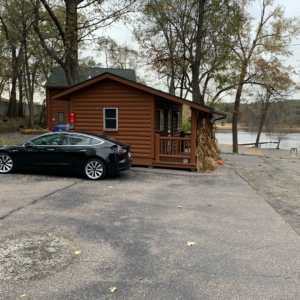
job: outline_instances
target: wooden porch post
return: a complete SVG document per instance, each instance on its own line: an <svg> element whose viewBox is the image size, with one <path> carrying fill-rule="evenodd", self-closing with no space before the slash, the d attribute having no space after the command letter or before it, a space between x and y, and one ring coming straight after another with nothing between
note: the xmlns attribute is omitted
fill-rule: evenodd
<svg viewBox="0 0 300 300"><path fill-rule="evenodd" d="M155 134L155 162L160 162L159 153L160 155L160 134Z"/></svg>
<svg viewBox="0 0 300 300"><path fill-rule="evenodd" d="M191 164L195 164L196 162L196 148L197 126L197 110L193 108L192 107L191 120L191 155L190 162Z"/></svg>

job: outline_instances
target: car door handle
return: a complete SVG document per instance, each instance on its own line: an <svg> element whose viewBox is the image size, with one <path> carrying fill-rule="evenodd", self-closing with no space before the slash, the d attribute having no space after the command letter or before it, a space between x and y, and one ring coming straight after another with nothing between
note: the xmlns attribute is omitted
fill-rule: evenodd
<svg viewBox="0 0 300 300"><path fill-rule="evenodd" d="M47 151L54 151L54 149L47 149Z"/></svg>
<svg viewBox="0 0 300 300"><path fill-rule="evenodd" d="M84 149L79 149L79 151L84 152L88 151Z"/></svg>
<svg viewBox="0 0 300 300"><path fill-rule="evenodd" d="M12 152L18 152L18 150L12 150Z"/></svg>

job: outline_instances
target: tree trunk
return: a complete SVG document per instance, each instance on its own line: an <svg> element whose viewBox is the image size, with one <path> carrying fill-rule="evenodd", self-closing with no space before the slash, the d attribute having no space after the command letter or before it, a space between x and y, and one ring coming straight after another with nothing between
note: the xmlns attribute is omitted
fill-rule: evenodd
<svg viewBox="0 0 300 300"><path fill-rule="evenodd" d="M243 88L245 76L246 76L246 69L247 65L245 63L242 67L241 74L240 73L239 83L236 95L234 108L232 122L232 127L233 147L233 151L234 153L238 153L238 133L237 126L239 115L239 111L241 96Z"/></svg>
<svg viewBox="0 0 300 300"><path fill-rule="evenodd" d="M38 124L39 126L42 121L42 119L45 113L45 105L46 99L44 99L42 103L38 118Z"/></svg>
<svg viewBox="0 0 300 300"><path fill-rule="evenodd" d="M24 70L21 70L18 77L19 87L19 100L18 113L18 117L24 117L23 110L23 73L22 75L23 71Z"/></svg>
<svg viewBox="0 0 300 300"><path fill-rule="evenodd" d="M29 102L30 106L29 104L30 118L31 128L34 128L35 124L34 117L34 110L33 99L29 99L32 101Z"/></svg>
<svg viewBox="0 0 300 300"><path fill-rule="evenodd" d="M264 123L265 123L266 115L266 110L264 106L263 109L263 110L261 118L260 123L258 130L257 139L256 137L255 147L258 147L259 145L260 137Z"/></svg>
<svg viewBox="0 0 300 300"><path fill-rule="evenodd" d="M78 83L79 83L78 64L78 43L77 38L78 40L77 31L77 4L78 0L66 0L66 26L65 30L66 46L66 58L65 63L66 67L64 69L69 87Z"/></svg>
<svg viewBox="0 0 300 300"><path fill-rule="evenodd" d="M202 57L202 41L203 35L204 13L204 8L206 0L198 0L199 4L198 9L199 16L198 17L198 25L196 39L196 48L195 59L193 63L192 64L192 72L193 80L192 78L193 94L193 102L200 103L198 104L204 105L204 100L201 96L200 94L199 81L200 68Z"/></svg>
<svg viewBox="0 0 300 300"><path fill-rule="evenodd" d="M14 46L12 46L12 75L10 100L8 109L7 116L11 118L12 117L16 117L17 115L16 96L16 85L18 73L17 70L17 66L16 47Z"/></svg>

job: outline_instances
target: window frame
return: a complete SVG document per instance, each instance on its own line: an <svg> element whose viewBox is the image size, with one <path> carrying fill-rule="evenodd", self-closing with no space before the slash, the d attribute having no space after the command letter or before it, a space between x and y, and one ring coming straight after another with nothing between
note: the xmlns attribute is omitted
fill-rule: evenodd
<svg viewBox="0 0 300 300"><path fill-rule="evenodd" d="M164 109L158 109L158 116L157 123L158 131L164 131L164 126L165 128L164 123L165 123L164 120ZM162 115L162 120L161 118Z"/></svg>
<svg viewBox="0 0 300 300"><path fill-rule="evenodd" d="M31 140L29 141L33 143L34 141L35 140L36 140L40 138L47 137L55 136L59 136L59 140L57 145L34 145L34 147L55 147L62 146L62 144L60 144L62 141L62 135L58 133L52 133L50 134L42 135ZM24 146L26 143L26 142L22 145Z"/></svg>
<svg viewBox="0 0 300 300"><path fill-rule="evenodd" d="M68 133L62 132L58 133L58 132L56 133L47 133L43 135L36 137L22 144L23 148L25 146L27 142L31 142L38 138L45 136L54 135L59 135L60 137L60 142L63 142L64 136L67 134L77 134L79 133L75 133L69 132ZM105 144L105 140L104 140L99 137L91 136L87 134L81 133L79 134L81 135L100 141L96 144L82 145L77 145L76 147L91 147L103 144L104 142ZM51 145L51 147L62 147L60 146L67 147L74 147L73 145L66 145L60 144L58 145ZM49 145L37 145L34 147L49 147Z"/></svg>
<svg viewBox="0 0 300 300"><path fill-rule="evenodd" d="M63 112L58 112L58 123L65 123L65 113ZM59 114L63 114L63 121L60 121L59 118Z"/></svg>
<svg viewBox="0 0 300 300"><path fill-rule="evenodd" d="M78 135L85 136L89 138L90 138L90 143L87 145L62 145L65 147L91 147L103 144L105 142L100 138L81 133L74 133L70 132L66 133L64 132L60 134L63 136L61 140L62 142L66 137L66 135ZM98 143L96 144L91 144L91 140L93 139L98 141Z"/></svg>
<svg viewBox="0 0 300 300"><path fill-rule="evenodd" d="M118 129L118 107L103 107L103 130L108 131L117 131ZM116 118L106 118L106 114L105 113L106 109L115 109L116 111ZM106 128L106 126L105 121L107 120L116 120L116 128Z"/></svg>

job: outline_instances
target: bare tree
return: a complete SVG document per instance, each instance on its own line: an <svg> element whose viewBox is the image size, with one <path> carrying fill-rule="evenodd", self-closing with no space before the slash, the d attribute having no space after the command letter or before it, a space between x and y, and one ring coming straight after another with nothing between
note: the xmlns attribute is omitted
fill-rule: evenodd
<svg viewBox="0 0 300 300"><path fill-rule="evenodd" d="M277 147L275 148L279 149L280 144L282 140L284 140L289 132L290 124L292 123L293 119L293 115L292 108L289 102L287 101L279 101L274 104L269 112L269 113L266 119L266 127L267 131L272 138L276 138L277 142Z"/></svg>
<svg viewBox="0 0 300 300"><path fill-rule="evenodd" d="M268 12L268 9L273 7L274 0L262 0L260 3L260 17L257 26L253 28L253 18L247 10L249 4L255 3L255 0L240 0L239 16L238 21L234 20L230 35L232 39L230 43L237 72L238 81L235 99L235 103L233 115L232 129L233 141L233 152L238 152L238 145L237 124L239 117L240 104L245 83L251 81L256 75L256 71L252 72L252 66L256 59L264 54L282 55L289 56L291 53L287 46L290 42L292 38L298 36L300 32L300 18L286 18L284 8L279 5Z"/></svg>
<svg viewBox="0 0 300 300"><path fill-rule="evenodd" d="M35 18L34 29L38 36L45 51L64 69L69 87L79 82L78 65L78 52L79 44L84 42L86 39L90 39L97 29L107 27L123 18L126 18L126 15L134 10L137 0L115 0L109 1L87 0L78 0L52 1L51 3L45 0L31 0L35 2ZM40 29L48 23L57 28L57 35L59 38L56 49L50 48L51 38ZM61 7L63 7L64 19L61 16Z"/></svg>

